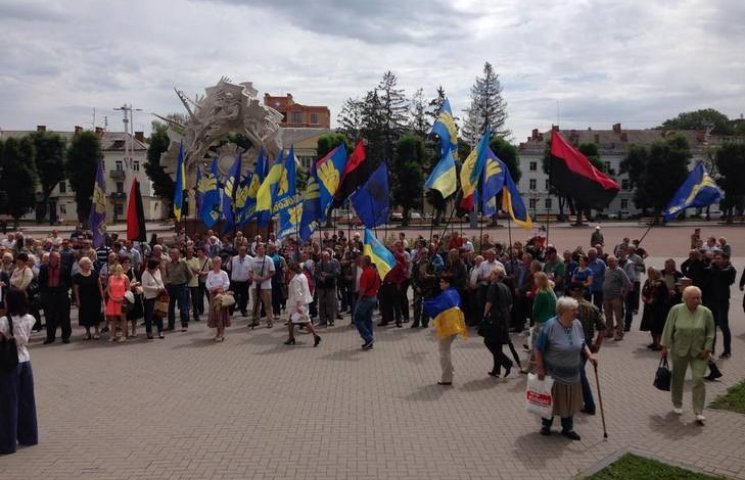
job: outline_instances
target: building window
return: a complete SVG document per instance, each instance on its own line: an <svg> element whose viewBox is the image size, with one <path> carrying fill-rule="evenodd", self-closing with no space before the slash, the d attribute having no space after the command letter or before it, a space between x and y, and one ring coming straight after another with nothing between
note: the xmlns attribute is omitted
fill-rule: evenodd
<svg viewBox="0 0 745 480"><path fill-rule="evenodd" d="M66 205L64 204L60 204L59 207L61 216L62 215L66 215L67 213Z"/></svg>
<svg viewBox="0 0 745 480"><path fill-rule="evenodd" d="M545 209L550 210L552 207L552 199L550 198L546 198L544 201L544 205Z"/></svg>
<svg viewBox="0 0 745 480"><path fill-rule="evenodd" d="M546 179L544 189L547 191L549 191L550 187L550 183L549 179Z"/></svg>
<svg viewBox="0 0 745 480"><path fill-rule="evenodd" d="M319 117L318 113L311 113L310 118L310 123L313 125L318 125L319 123Z"/></svg>
<svg viewBox="0 0 745 480"><path fill-rule="evenodd" d="M118 171L122 171L123 169L123 165L122 161L118 160L115 163L115 169Z"/></svg>
<svg viewBox="0 0 745 480"><path fill-rule="evenodd" d="M292 122L290 122L294 124L298 124L302 123L302 112L292 112L291 119L292 117Z"/></svg>
<svg viewBox="0 0 745 480"><path fill-rule="evenodd" d="M532 160L529 164L529 170L532 171L537 171L537 162L533 161Z"/></svg>
<svg viewBox="0 0 745 480"><path fill-rule="evenodd" d="M135 171L139 171L140 169L140 164L139 160L134 160L133 163L133 170Z"/></svg>
<svg viewBox="0 0 745 480"><path fill-rule="evenodd" d="M66 183L65 181L61 181L59 184L59 193L64 194L62 193L66 193L67 189L66 188Z"/></svg>
<svg viewBox="0 0 745 480"><path fill-rule="evenodd" d="M622 182L621 188L626 191L630 190L630 183L629 179L623 179Z"/></svg>
<svg viewBox="0 0 745 480"><path fill-rule="evenodd" d="M529 179L529 190L536 190L537 186L537 180L535 179Z"/></svg>
<svg viewBox="0 0 745 480"><path fill-rule="evenodd" d="M605 171L606 173L610 173L611 171L611 162L607 161L605 162L604 163L605 167Z"/></svg>
<svg viewBox="0 0 745 480"><path fill-rule="evenodd" d="M628 199L621 199L621 209L625 210L628 209Z"/></svg>
<svg viewBox="0 0 745 480"><path fill-rule="evenodd" d="M530 209L534 209L536 208L538 199L536 198L530 198L529 201L529 207Z"/></svg>
<svg viewBox="0 0 745 480"><path fill-rule="evenodd" d="M124 191L123 186L123 182L116 182L116 193L123 193Z"/></svg>
<svg viewBox="0 0 745 480"><path fill-rule="evenodd" d="M115 216L119 216L123 215L124 212L123 203L115 203L114 206L114 214Z"/></svg>

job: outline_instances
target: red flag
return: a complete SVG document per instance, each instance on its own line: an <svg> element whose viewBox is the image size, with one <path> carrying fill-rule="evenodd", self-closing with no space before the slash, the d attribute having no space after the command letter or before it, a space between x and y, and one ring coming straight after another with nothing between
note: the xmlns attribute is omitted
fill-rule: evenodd
<svg viewBox="0 0 745 480"><path fill-rule="evenodd" d="M569 144L555 128L551 134L551 145L550 182L563 194L573 197L581 203L590 207L600 209L605 208L620 190L619 184L614 180L604 174L592 165L588 159L578 150Z"/></svg>
<svg viewBox="0 0 745 480"><path fill-rule="evenodd" d="M366 157L364 145L364 141L360 140L347 161L340 185L335 196L335 203L339 204L366 182L378 166Z"/></svg>
<svg viewBox="0 0 745 480"><path fill-rule="evenodd" d="M127 240L144 242L147 241L145 223L143 203L138 179L134 179L130 190L127 213Z"/></svg>

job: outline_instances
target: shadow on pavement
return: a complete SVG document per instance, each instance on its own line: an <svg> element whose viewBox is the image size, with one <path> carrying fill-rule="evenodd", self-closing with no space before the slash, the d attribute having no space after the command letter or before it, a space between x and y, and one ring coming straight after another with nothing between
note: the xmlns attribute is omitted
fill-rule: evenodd
<svg viewBox="0 0 745 480"><path fill-rule="evenodd" d="M453 390L453 386L444 386L435 383L423 386L422 386L412 393L403 398L410 401L437 401L444 394L449 391Z"/></svg>

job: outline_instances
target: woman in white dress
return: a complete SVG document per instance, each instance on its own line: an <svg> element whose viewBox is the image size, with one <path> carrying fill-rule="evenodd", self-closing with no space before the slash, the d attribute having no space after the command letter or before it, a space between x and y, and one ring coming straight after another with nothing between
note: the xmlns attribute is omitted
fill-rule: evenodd
<svg viewBox="0 0 745 480"><path fill-rule="evenodd" d="M321 342L321 337L317 334L310 319L308 306L313 300L310 290L307 278L303 272L301 266L297 263L292 263L288 268L292 277L288 286L288 296L286 305L286 309L289 314L289 320L288 324L289 334L289 339L283 344L290 345L295 345L294 329L295 325L303 325L314 335L314 348Z"/></svg>

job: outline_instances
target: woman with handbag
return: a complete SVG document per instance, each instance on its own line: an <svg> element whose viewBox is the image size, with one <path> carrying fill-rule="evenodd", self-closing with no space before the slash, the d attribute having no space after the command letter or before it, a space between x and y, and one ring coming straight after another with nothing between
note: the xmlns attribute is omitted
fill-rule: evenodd
<svg viewBox="0 0 745 480"><path fill-rule="evenodd" d="M205 286L210 296L210 304L208 320L208 327L218 329L214 338L215 342L224 342L225 339L224 334L226 327L230 326L230 312L228 303L235 304L235 301L231 295L227 293L230 286L230 280L227 273L221 269L222 265L222 261L219 256L215 256L212 260L212 269L208 274L206 279ZM231 302L224 302L228 296Z"/></svg>
<svg viewBox="0 0 745 480"><path fill-rule="evenodd" d="M584 330L581 322L577 318L579 305L576 299L569 297L562 297L557 300L557 316L545 323L535 343L534 354L538 379L543 380L547 372L554 380L551 392L553 401L552 417L542 419L543 425L540 432L543 435L550 435L554 416L561 416L562 435L572 440L580 440L580 436L573 430L573 417L583 406L581 383L582 354L594 365L597 366L597 360L585 343Z"/></svg>
<svg viewBox="0 0 745 480"><path fill-rule="evenodd" d="M163 329L163 314L155 311L155 306L157 299L167 291L162 280L160 269L160 261L156 259L148 259L146 270L142 273L143 306L144 317L147 339L153 339L152 328L153 319L154 319L160 340L164 338ZM165 309L167 310L167 301Z"/></svg>
<svg viewBox="0 0 745 480"><path fill-rule="evenodd" d="M514 364L503 352L503 345L511 345L510 349L521 372L522 366L516 351L512 345L509 333L509 328L511 317L510 311L512 307L512 295L509 287L502 282L506 274L504 268L498 265L492 271L489 278L490 282L486 296L483 319L478 328L478 332L484 339L484 343L493 356L493 369L487 373L494 377L499 377L503 366L507 378Z"/></svg>
<svg viewBox="0 0 745 480"><path fill-rule="evenodd" d="M27 345L35 319L29 312L28 300L25 291L14 288L7 292L6 300L7 314L0 319L0 454L14 454L18 445L29 446L38 444L38 432L32 369Z"/></svg>
<svg viewBox="0 0 745 480"><path fill-rule="evenodd" d="M294 329L295 325L303 325L314 335L314 348L321 342L321 337L317 334L310 319L308 305L313 301L313 297L310 292L308 280L301 267L298 263L293 262L289 265L288 269L292 277L289 283L288 288L287 310L289 314L289 320L288 324L289 336L284 345L295 345Z"/></svg>

